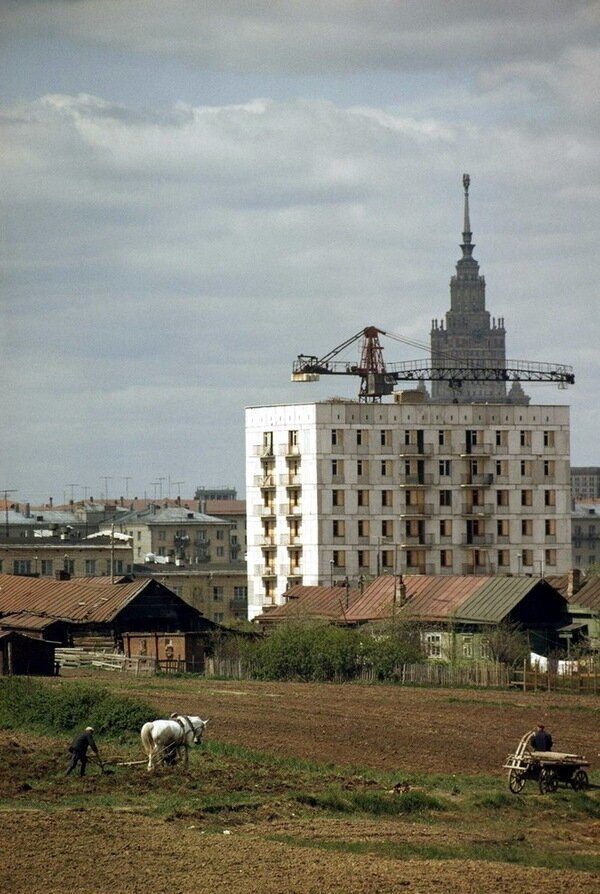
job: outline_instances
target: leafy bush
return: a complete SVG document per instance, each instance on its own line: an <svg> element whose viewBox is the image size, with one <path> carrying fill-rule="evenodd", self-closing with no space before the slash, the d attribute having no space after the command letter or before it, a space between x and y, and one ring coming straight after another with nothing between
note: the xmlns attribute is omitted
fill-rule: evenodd
<svg viewBox="0 0 600 894"><path fill-rule="evenodd" d="M355 631L322 624L305 622L284 624L275 629L271 635L254 645L251 653L256 676L261 679L293 679L307 681L323 681L342 678L347 680L357 674L357 640Z"/></svg>
<svg viewBox="0 0 600 894"><path fill-rule="evenodd" d="M139 731L144 722L152 718L155 713L153 708L138 700L114 696L106 687L75 682L58 686L31 679L16 677L0 678L0 728L34 727L62 731L68 731L91 725L97 732L115 735Z"/></svg>

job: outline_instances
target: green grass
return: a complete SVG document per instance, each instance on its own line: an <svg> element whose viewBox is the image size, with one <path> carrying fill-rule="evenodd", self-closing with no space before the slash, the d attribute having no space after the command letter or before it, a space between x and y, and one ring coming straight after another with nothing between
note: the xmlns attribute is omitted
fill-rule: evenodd
<svg viewBox="0 0 600 894"><path fill-rule="evenodd" d="M309 839L295 836L275 834L268 836L268 840L277 841L291 846L335 852L343 852L358 855L370 854L397 860L417 859L426 860L467 860L497 862L552 869L566 869L591 872L600 871L600 857L586 854L558 853L554 851L541 851L537 848L533 849L526 841L511 840L496 842L479 842L471 844L451 845L404 842L393 842L333 841Z"/></svg>
<svg viewBox="0 0 600 894"><path fill-rule="evenodd" d="M369 814L394 816L433 810L443 810L447 807L438 799L419 791L408 792L397 794L385 793L373 791L345 791L335 788L330 788L324 792L299 794L296 797L299 802L314 807L335 812L350 813L360 812Z"/></svg>

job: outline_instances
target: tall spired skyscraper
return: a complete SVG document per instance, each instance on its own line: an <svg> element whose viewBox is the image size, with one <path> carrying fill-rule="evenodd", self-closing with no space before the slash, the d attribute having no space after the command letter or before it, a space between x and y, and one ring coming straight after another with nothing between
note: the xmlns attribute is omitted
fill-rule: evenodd
<svg viewBox="0 0 600 894"><path fill-rule="evenodd" d="M470 178L468 174L463 174L464 196L464 220L462 254L456 265L456 274L450 281L451 307L443 320L432 320L431 349L432 366L450 367L453 360L462 361L468 360L477 365L489 367L504 367L506 359L504 318L492 319L485 306L485 278L479 274L479 264L474 258L469 209L469 194ZM432 382L432 402L458 402L529 403L518 382L513 386L507 399L505 382L465 382L460 389L452 388L447 381Z"/></svg>

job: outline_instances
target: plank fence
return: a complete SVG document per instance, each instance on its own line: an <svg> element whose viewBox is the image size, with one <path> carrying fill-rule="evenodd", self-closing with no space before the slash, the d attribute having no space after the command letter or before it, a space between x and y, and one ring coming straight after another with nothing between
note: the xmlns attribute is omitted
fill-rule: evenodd
<svg viewBox="0 0 600 894"><path fill-rule="evenodd" d="M399 685L448 687L475 687L505 689L516 688L525 691L544 691L600 694L600 664L596 661L589 662L586 666L561 673L540 670L523 665L517 668L500 663L475 661L469 664L456 665L428 662L398 664L390 681ZM117 653L90 651L79 648L58 648L55 654L56 663L62 668L91 668L138 675L198 673L208 678L239 680L257 679L257 665L249 659L209 656L202 660L156 659L147 656L129 657ZM378 679L373 667L362 666L352 679L364 683L375 683ZM344 682L349 678L339 677L334 682Z"/></svg>

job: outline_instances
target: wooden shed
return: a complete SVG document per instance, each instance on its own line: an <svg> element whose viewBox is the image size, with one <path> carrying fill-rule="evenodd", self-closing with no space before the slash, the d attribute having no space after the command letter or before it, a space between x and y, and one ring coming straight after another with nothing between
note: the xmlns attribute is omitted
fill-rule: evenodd
<svg viewBox="0 0 600 894"><path fill-rule="evenodd" d="M35 637L28 636L17 631L0 632L0 676L17 675L33 675L52 676L55 672L55 643Z"/></svg>

